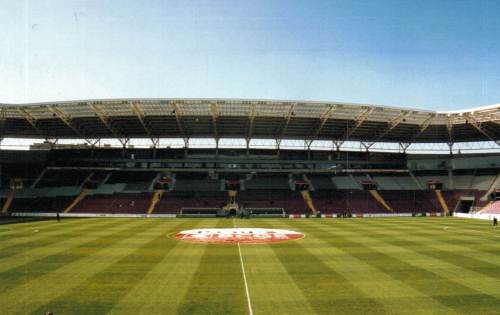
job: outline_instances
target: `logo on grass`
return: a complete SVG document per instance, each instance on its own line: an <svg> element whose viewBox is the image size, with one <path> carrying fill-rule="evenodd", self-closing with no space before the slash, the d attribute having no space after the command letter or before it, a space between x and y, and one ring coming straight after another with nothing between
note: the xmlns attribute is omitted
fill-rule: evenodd
<svg viewBox="0 0 500 315"><path fill-rule="evenodd" d="M175 239L192 242L207 243L268 243L299 239L304 237L304 234L297 232L288 230L276 229L252 228L211 228L207 229L199 229L185 230L180 232L175 235Z"/></svg>

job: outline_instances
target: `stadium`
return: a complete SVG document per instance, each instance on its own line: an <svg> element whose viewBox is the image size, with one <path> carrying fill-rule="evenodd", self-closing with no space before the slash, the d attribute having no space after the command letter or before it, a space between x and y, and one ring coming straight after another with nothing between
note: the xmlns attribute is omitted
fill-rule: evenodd
<svg viewBox="0 0 500 315"><path fill-rule="evenodd" d="M349 103L235 99L98 99L90 100L0 105L0 139L5 139L0 153L1 179L0 272L0 297L2 314L120 314L456 314L498 314L500 307L500 231L493 226L494 219L500 216L500 105L448 112ZM19 148L20 139L30 139L26 151Z"/></svg>

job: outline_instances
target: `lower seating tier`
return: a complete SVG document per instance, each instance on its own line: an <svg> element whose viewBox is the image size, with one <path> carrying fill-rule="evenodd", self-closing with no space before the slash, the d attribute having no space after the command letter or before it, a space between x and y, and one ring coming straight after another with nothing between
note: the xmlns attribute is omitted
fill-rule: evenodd
<svg viewBox="0 0 500 315"><path fill-rule="evenodd" d="M344 213L387 213L392 212L373 197L369 191L357 190L318 190L309 192L316 209L325 214ZM145 214L150 206L153 192L141 193L89 194L71 209L71 213L112 213L121 214L132 213ZM288 214L302 214L308 211L307 205L298 191L282 190L246 190L239 191L236 197L236 201L242 208L283 208ZM153 209L153 214L178 214L182 208L221 208L227 204L229 198L226 191L174 192L163 192L162 197ZM444 211L434 191L420 190L404 190L398 191L380 190L379 194L390 208L398 213L419 212L440 212ZM14 211L63 212L74 201L75 197L31 198L15 198L9 210ZM471 196L475 197L474 207L483 204L478 199L485 193L478 191L457 191L443 191L443 198L450 210L454 210L459 199L463 196Z"/></svg>

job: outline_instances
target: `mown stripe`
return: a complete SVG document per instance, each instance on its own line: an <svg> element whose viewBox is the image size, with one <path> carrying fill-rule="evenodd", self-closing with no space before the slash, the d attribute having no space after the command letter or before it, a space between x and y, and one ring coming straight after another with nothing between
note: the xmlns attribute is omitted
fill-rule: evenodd
<svg viewBox="0 0 500 315"><path fill-rule="evenodd" d="M58 314L65 314L73 312L77 310L87 313L98 314L103 314L108 313L123 296L143 279L146 274L159 263L170 251L176 245L176 241L168 237L168 231L165 231L161 222L155 222L152 226L148 228L147 242L84 281L64 294L46 304L39 307L33 314L42 314L48 310ZM180 227L188 225L185 221ZM112 244L102 244L105 246L112 246ZM131 234L129 238L134 237Z"/></svg>
<svg viewBox="0 0 500 315"><path fill-rule="evenodd" d="M192 244L192 246L206 246L206 250L201 258L200 263L194 275L178 309L176 314L245 314L248 312L238 252L237 247L233 245L210 245ZM232 227L232 220L220 219L213 223L218 227Z"/></svg>
<svg viewBox="0 0 500 315"><path fill-rule="evenodd" d="M434 218L429 217L425 218L405 218L405 220L392 218L380 218L346 220L332 220L336 227L341 227L347 224L348 229L345 231L355 230L357 227L362 225L365 231L377 231L379 235L371 235L374 239L404 233L410 236L421 237L428 237L429 242L437 242L448 243L456 245L463 242L473 244L475 249L485 249L486 251L495 253L498 248L497 244L500 239L500 233L487 238L482 234L476 233L472 236L462 233L462 231L467 231L467 226L460 227L447 225L448 220L453 220L453 218ZM405 244L401 239L401 245ZM489 230L489 225L485 227ZM345 223L348 221L352 223Z"/></svg>
<svg viewBox="0 0 500 315"><path fill-rule="evenodd" d="M396 280L401 281L411 286L441 303L458 311L463 312L468 310L467 304L459 301L447 298L442 298L452 295L461 294L464 298L469 297L471 303L474 303L473 299L478 298L490 307L500 306L499 300L492 296L483 293L443 276L439 274L420 267L416 264L410 264L396 257L395 254L390 255L381 252L375 247L370 247L365 245L354 235L347 237L338 234L333 227L330 231L324 227L319 227L321 230L334 237L334 241L330 238L325 238L332 246L336 246L348 252L352 255L367 262L376 268L386 273ZM364 251L352 251L354 247L362 248ZM363 228L359 226L358 233L364 233ZM376 233L373 230L369 233ZM461 276L458 272L457 277ZM365 237L371 237L371 234Z"/></svg>
<svg viewBox="0 0 500 315"><path fill-rule="evenodd" d="M72 219L64 219L59 222L54 219L43 220L28 222L17 222L6 226L4 225L0 225L0 237L6 237L13 238L20 235L24 235L42 227L48 231L58 230L61 225L69 226L67 225L78 225L84 223L92 223L92 221L97 221L102 218L80 218L76 219L70 218Z"/></svg>
<svg viewBox="0 0 500 315"><path fill-rule="evenodd" d="M110 221L92 222L80 222L77 226L59 225L56 230L47 231L43 228L37 233L30 231L30 235L11 239L11 242L5 242L4 246L0 246L0 259L2 259L34 248L38 248L50 246L62 240L66 240L77 237L80 237L80 234L84 234L97 228L110 225Z"/></svg>
<svg viewBox="0 0 500 315"><path fill-rule="evenodd" d="M86 234L80 234L60 240L47 247L33 247L1 259L0 260L0 272L4 272L14 268L23 266L40 259L63 252L68 249L93 240L99 238L101 234L108 234L114 231L116 225L113 225L110 221L108 223L102 226L92 224Z"/></svg>
<svg viewBox="0 0 500 315"><path fill-rule="evenodd" d="M434 244L439 243L439 236L434 236L432 238L420 238L421 244L413 243L409 244L408 235L404 235L398 238L405 238L406 248L416 254L425 257L429 257L428 261L437 260L448 265L446 269L440 271L441 274L451 273L455 272L461 275L455 281L476 291L484 293L485 292L493 297L497 298L500 302L500 286L496 285L497 281L488 275L486 277L479 272L466 268L457 262L451 262L419 253L419 251L430 252L434 255L440 252L441 248ZM498 265L498 257L492 257L494 265ZM393 237L387 239L387 245L391 242L395 242L395 238ZM496 290L491 291L485 288L496 288ZM374 233L375 235L384 233L379 231ZM477 263L481 264L482 262L478 261ZM493 266L493 268L498 268L497 266Z"/></svg>
<svg viewBox="0 0 500 315"><path fill-rule="evenodd" d="M300 288L296 284L281 263L272 248L273 244L242 244L241 249L244 261L249 288L254 314L315 314L314 310ZM235 220L236 227L262 227L261 223L266 222L260 220ZM279 228L282 221L272 220L274 227Z"/></svg>
<svg viewBox="0 0 500 315"><path fill-rule="evenodd" d="M497 274L489 274L487 275L496 277L500 276L500 255L496 254L491 254L484 250L470 245L456 242L451 244L442 241L440 237L431 236L429 237L414 237L410 239L409 236L401 236L399 239L393 238L388 239L388 242L394 245L402 240L408 248L409 247L420 254L444 260L459 267L464 267L468 269L476 269L474 268L496 270ZM497 248L500 246L496 244Z"/></svg>
<svg viewBox="0 0 500 315"><path fill-rule="evenodd" d="M371 231L374 227L378 227L373 231L377 240L380 237L385 239L393 245L409 247L420 253L427 252L437 258L441 257L450 263L460 267L464 267L468 264L471 268L478 267L478 270L484 271L488 269L493 270L500 270L500 257L491 254L483 250L478 246L468 246L471 244L463 241L445 242L443 240L448 238L451 234L448 230L443 230L440 225L439 230L423 233L404 231L405 233L399 232L397 227L389 230L382 230L376 223L368 227L363 227L364 231ZM489 244L488 240L480 239L481 244L485 245ZM500 248L497 243L493 242L489 245ZM488 276L494 275L494 273L488 272ZM418 231L426 229L418 227ZM427 251L427 247L432 249Z"/></svg>
<svg viewBox="0 0 500 315"><path fill-rule="evenodd" d="M171 314L176 312L182 297L186 294L187 290L206 248L205 246L193 246L193 244L179 241L174 241L175 245L162 259L158 264L144 275L144 278L131 288L115 305L109 314L121 314L125 313L140 314ZM192 220L184 222L187 224L196 224L188 227L190 229L198 228L205 222L198 220ZM165 250L161 247L155 250L162 251ZM177 231L182 230L178 226ZM182 229L186 229L184 224Z"/></svg>
<svg viewBox="0 0 500 315"><path fill-rule="evenodd" d="M499 240L500 236L500 232L496 231L491 226L489 222L479 222L479 224L471 225L469 221L457 221L455 218L409 218L399 224L392 225L388 231L403 231L409 228L410 231L416 235L429 236L437 234L447 238L459 240L468 240L473 242L482 243L491 241L495 242ZM383 226L379 220L368 221L367 219L365 226L370 226L379 231ZM478 226L478 229L473 228Z"/></svg>
<svg viewBox="0 0 500 315"><path fill-rule="evenodd" d="M11 226L11 229L4 231L0 231L0 239L3 242L0 245L0 249L4 246L33 239L33 238L42 237L43 234L57 233L68 228L72 228L77 227L83 225L87 225L82 223L88 220L66 220L58 223L54 221L43 221L39 222L35 225L26 226L25 224L16 224ZM35 230L38 230L43 233L35 233ZM88 223L94 223L92 222L85 222Z"/></svg>
<svg viewBox="0 0 500 315"><path fill-rule="evenodd" d="M125 231L108 244L106 242L106 236L101 236L106 245L112 245L104 247L98 245L85 249L92 253L52 271L48 271L43 275L25 283L23 283L8 291L0 295L0 300L14 301L3 308L4 312L8 313L14 310L21 313L29 313L42 304L46 303L56 298L101 270L112 264L138 247L146 241L144 238L147 234L148 229L154 226L147 221L141 220L129 225L123 225L116 228Z"/></svg>
<svg viewBox="0 0 500 315"><path fill-rule="evenodd" d="M296 284L302 291L317 314L385 314L384 306L374 299L366 295L361 291L346 278L330 267L315 255L309 254L304 241L292 241L288 242L273 244L272 247L281 263L293 279ZM266 223L264 227L273 228Z"/></svg>
<svg viewBox="0 0 500 315"><path fill-rule="evenodd" d="M37 224L42 224L51 221L55 221L50 218L29 218L23 221L22 217L16 218L17 217L12 217L7 219L8 221L5 223L0 223L0 235L11 233L15 234L16 233L23 229L28 229L33 226Z"/></svg>
<svg viewBox="0 0 500 315"><path fill-rule="evenodd" d="M488 222L483 222L479 225L474 225L482 229L475 229L470 225L468 221L455 221L455 219L447 217L441 218L435 218L430 217L426 218L408 218L405 220L394 220L392 223L390 218L386 219L365 221L367 228L373 228L379 231L384 227L388 227L384 223L384 221L391 223L389 231L406 231L411 230L416 235L428 236L436 233L446 235L452 238L456 238L458 239L473 236L475 241L479 242L487 240L490 241L498 241L499 233L495 233L495 231ZM480 238L476 237L481 234Z"/></svg>
<svg viewBox="0 0 500 315"><path fill-rule="evenodd" d="M125 237L129 237L141 232L140 225L134 224L125 224L117 229L107 229L109 233L104 233L96 238L73 247L70 247L65 250L52 255L33 260L27 264L0 273L0 277L2 280L2 284L0 287L0 292L5 292L28 281L31 281L63 266L91 255L99 251L104 247L111 246L120 241ZM99 229L114 226L116 225L109 221L107 225L101 226L94 226L90 229ZM79 236L75 236L77 239Z"/></svg>

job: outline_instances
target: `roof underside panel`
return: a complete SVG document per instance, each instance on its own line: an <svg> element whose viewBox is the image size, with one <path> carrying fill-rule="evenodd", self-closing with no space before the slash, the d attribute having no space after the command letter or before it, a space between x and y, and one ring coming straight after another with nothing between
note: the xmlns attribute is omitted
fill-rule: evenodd
<svg viewBox="0 0 500 315"><path fill-rule="evenodd" d="M447 113L400 108L342 103L279 101L252 100L180 99L126 99L124 100L98 100L17 105L0 105L1 137L70 138L96 139L101 138L163 137L182 138L211 137L220 138L262 138L347 141L352 140L370 142L451 142L478 141L500 141L500 105L461 112Z"/></svg>
<svg viewBox="0 0 500 315"><path fill-rule="evenodd" d="M175 116L145 116L145 123L150 129L153 136L171 135L171 137L182 137L182 133L177 123Z"/></svg>

